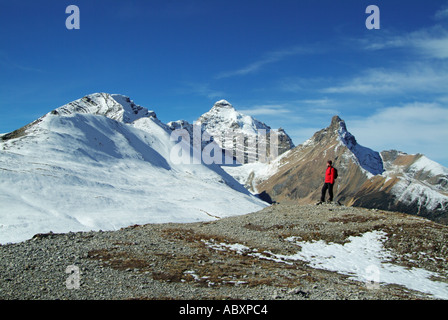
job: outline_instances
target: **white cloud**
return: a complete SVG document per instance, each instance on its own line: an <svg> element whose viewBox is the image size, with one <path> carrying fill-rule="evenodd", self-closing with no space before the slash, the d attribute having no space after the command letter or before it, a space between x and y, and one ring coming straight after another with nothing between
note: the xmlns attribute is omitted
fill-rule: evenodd
<svg viewBox="0 0 448 320"><path fill-rule="evenodd" d="M40 73L44 72L43 70L35 67L16 62L15 59L11 59L9 54L2 50L0 50L0 66L1 66L8 69L21 71L28 72L35 72Z"/></svg>
<svg viewBox="0 0 448 320"><path fill-rule="evenodd" d="M399 35L387 35L372 41L370 38L368 43L364 38L361 42L366 50L381 50L395 48L401 48L407 50L412 50L413 52L428 58L443 59L448 59L448 30L440 26L435 26L431 28L419 30L411 33L407 33Z"/></svg>
<svg viewBox="0 0 448 320"><path fill-rule="evenodd" d="M267 115L267 116L291 114L292 111L287 107L284 105L278 104L274 104L276 105L262 105L244 109L238 109L241 113L253 116Z"/></svg>
<svg viewBox="0 0 448 320"><path fill-rule="evenodd" d="M440 65L436 68L426 64L415 63L406 67L407 68L402 70L374 69L368 70L357 76L342 82L340 85L327 87L320 90L322 92L327 94L332 93L378 94L385 95L383 94L414 93L443 93L447 91L448 75L448 68L444 64Z"/></svg>
<svg viewBox="0 0 448 320"><path fill-rule="evenodd" d="M214 77L217 79L227 78L229 77L246 75L260 70L263 66L280 61L290 56L302 54L307 54L313 51L310 49L297 46L292 48L270 52L263 57L258 60L243 67L239 69L234 70L220 73Z"/></svg>
<svg viewBox="0 0 448 320"><path fill-rule="evenodd" d="M320 106L327 106L334 103L331 99L325 98L322 98L318 99L310 99L300 100L297 102L302 103L303 103L307 105Z"/></svg>
<svg viewBox="0 0 448 320"><path fill-rule="evenodd" d="M448 7L443 7L445 8L442 8L436 12L435 16L434 16L436 20L440 20L447 19L448 17Z"/></svg>
<svg viewBox="0 0 448 320"><path fill-rule="evenodd" d="M448 108L438 103L415 102L404 106L385 108L366 118L360 119L345 119L347 124L348 129L357 139L358 143L378 151L391 149L395 149L412 154L417 153L422 153L434 160L440 162L446 166L448 163Z"/></svg>

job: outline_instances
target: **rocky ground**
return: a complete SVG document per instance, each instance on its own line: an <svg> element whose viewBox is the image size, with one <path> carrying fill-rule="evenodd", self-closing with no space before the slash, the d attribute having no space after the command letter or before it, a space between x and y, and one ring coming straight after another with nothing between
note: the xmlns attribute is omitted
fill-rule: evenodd
<svg viewBox="0 0 448 320"><path fill-rule="evenodd" d="M111 232L93 232L58 234L41 234L26 242L0 246L0 299L77 299L100 300L118 299L183 300L247 299L258 300L321 300L356 299L395 300L433 299L433 297L395 285L382 285L376 289L369 289L365 283L349 279L347 275L311 268L306 262L300 261L285 263L257 257L253 252L288 255L298 252L297 245L285 239L293 236L302 241L322 240L335 243L346 243L349 236L356 236L372 230L383 230L389 238L383 245L394 253L394 263L405 266L423 268L446 275L448 268L448 227L417 217L396 213L325 204L318 206L313 205L277 204L256 213L213 221L188 224L154 224L134 226ZM225 247L213 246L221 243L228 245L239 244L251 248L250 252L238 253ZM438 280L448 282L447 278Z"/></svg>

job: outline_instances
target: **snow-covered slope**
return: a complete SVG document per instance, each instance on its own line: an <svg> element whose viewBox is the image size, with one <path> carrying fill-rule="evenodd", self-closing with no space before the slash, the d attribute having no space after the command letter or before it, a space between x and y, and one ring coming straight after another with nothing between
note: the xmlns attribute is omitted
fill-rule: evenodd
<svg viewBox="0 0 448 320"><path fill-rule="evenodd" d="M135 224L170 222L187 222L211 220L231 215L245 214L266 207L265 203L254 197L235 180L218 166L198 164L191 165L174 163L170 160L170 153L175 142L170 140L170 130L157 119L155 113L134 104L128 97L101 93L90 95L54 110L31 124L4 136L0 140L0 243L24 241L37 233L94 230L111 230Z"/></svg>
<svg viewBox="0 0 448 320"><path fill-rule="evenodd" d="M448 169L421 154L410 155L405 153L394 150L389 150L381 153L386 169L382 176L382 180L376 179L381 182L381 186L386 186L391 190L389 191L395 198L395 202L410 207L418 214L425 214L432 213L437 221L448 222L448 218L443 216L443 212L448 211Z"/></svg>

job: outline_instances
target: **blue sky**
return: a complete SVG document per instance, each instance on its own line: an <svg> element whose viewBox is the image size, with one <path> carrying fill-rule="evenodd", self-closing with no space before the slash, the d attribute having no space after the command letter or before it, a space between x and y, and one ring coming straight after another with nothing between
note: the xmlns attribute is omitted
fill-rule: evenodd
<svg viewBox="0 0 448 320"><path fill-rule="evenodd" d="M332 116L337 114L343 119L360 144L378 151L394 148L409 153L422 153L448 167L448 1L348 0L279 0L275 1L249 0L159 0L108 0L74 0L10 1L0 0L0 132L9 132L26 124L55 108L94 92L120 93L131 97L136 103L155 111L163 122L182 119L192 122L211 108L215 101L226 98L237 110L250 114L274 128L283 127L298 146L316 131L329 125ZM80 30L67 30L65 8L73 4L80 8ZM368 16L365 12L368 5L377 5L380 10L380 30L368 30L364 24Z"/></svg>

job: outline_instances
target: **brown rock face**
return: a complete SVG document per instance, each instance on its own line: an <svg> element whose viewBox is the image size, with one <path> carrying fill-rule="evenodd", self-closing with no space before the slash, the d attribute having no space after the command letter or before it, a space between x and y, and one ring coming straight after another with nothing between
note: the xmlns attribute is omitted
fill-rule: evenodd
<svg viewBox="0 0 448 320"><path fill-rule="evenodd" d="M317 201L320 197L320 192L323 182L327 161L332 160L334 165L338 170L339 177L336 181L334 191L340 201L344 201L349 194L353 193L363 184L366 179L366 175L360 167L351 151L341 142L339 133L343 122L339 117L334 116L330 126L315 133L312 138L290 151L281 161L281 168L277 173L267 180L261 183L257 188L259 191L268 193L274 201L294 200L303 203L308 203Z"/></svg>

